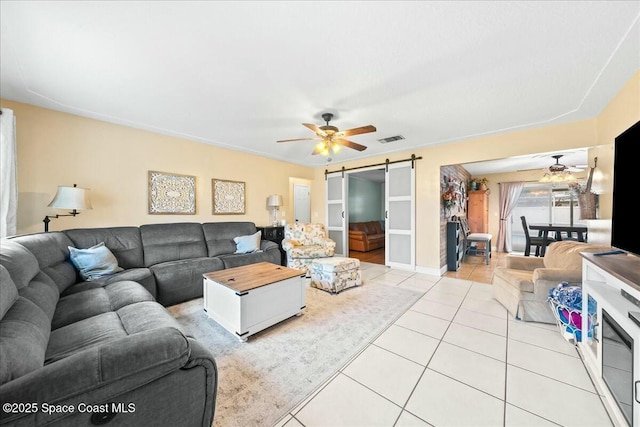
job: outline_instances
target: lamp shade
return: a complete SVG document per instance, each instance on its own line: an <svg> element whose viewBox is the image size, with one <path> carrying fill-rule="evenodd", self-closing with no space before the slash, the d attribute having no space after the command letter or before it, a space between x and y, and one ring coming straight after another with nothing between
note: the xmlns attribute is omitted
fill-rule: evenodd
<svg viewBox="0 0 640 427"><path fill-rule="evenodd" d="M267 200L267 206L272 207L279 207L283 205L283 199L281 195L270 195Z"/></svg>
<svg viewBox="0 0 640 427"><path fill-rule="evenodd" d="M59 209L64 209L87 210L92 209L92 206L88 196L88 189L80 188L75 186L71 187L67 186L58 186L57 191L55 196L48 206Z"/></svg>

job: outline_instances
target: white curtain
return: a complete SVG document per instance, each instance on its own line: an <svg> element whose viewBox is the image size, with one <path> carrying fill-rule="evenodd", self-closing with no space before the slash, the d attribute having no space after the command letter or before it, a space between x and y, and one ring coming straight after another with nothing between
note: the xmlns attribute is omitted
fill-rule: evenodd
<svg viewBox="0 0 640 427"><path fill-rule="evenodd" d="M512 182L508 183L499 183L499 227L496 245L498 252L512 252L511 233L511 214L516 205L522 191L524 187L524 183L520 182Z"/></svg>
<svg viewBox="0 0 640 427"><path fill-rule="evenodd" d="M17 226L17 161L16 144L15 117L12 109L2 108L0 111L0 201L0 237L6 237L16 234Z"/></svg>

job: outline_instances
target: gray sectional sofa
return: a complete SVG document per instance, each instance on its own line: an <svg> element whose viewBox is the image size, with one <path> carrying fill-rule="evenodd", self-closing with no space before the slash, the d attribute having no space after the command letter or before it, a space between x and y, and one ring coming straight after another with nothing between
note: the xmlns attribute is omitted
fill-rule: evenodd
<svg viewBox="0 0 640 427"><path fill-rule="evenodd" d="M0 250L0 425L91 425L109 423L116 425L151 425L210 426L213 420L217 382L216 364L212 354L186 333L165 307L202 296L202 273L264 261L279 264L280 252L276 243L261 240L259 252L236 254L235 237L257 233L255 224L248 222L221 222L217 223L180 223L72 230L24 235L2 240ZM114 256L121 271L95 280L84 281L70 259L69 248L88 248L103 242Z"/></svg>

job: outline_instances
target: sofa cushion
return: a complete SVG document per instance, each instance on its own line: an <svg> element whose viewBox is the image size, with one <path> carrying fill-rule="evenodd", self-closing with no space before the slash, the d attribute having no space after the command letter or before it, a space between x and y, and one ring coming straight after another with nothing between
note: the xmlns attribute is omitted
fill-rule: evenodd
<svg viewBox="0 0 640 427"><path fill-rule="evenodd" d="M144 259L142 243L139 227L112 227L108 228L74 229L63 231L72 241L74 246L80 248L88 248L103 242L116 258L118 265L125 269L137 268L144 267Z"/></svg>
<svg viewBox="0 0 640 427"><path fill-rule="evenodd" d="M51 278L57 286L60 292L64 291L68 287L76 283L79 278L77 271L70 261L69 256L68 247L73 245L70 239L62 232L48 232L11 237L10 241L16 242L27 248L36 258L41 271ZM12 275L14 281L17 279Z"/></svg>
<svg viewBox="0 0 640 427"><path fill-rule="evenodd" d="M260 262L268 262L274 264L279 265L281 261L281 254L276 243L267 241L263 241L261 245L262 251L245 254L237 254L221 255L218 257L224 264L224 268L233 268L252 264Z"/></svg>
<svg viewBox="0 0 640 427"><path fill-rule="evenodd" d="M155 277L157 286L157 301L166 306L175 304L203 296L203 274L224 269L224 264L218 257L205 257L191 259L171 261L154 265L150 267Z"/></svg>
<svg viewBox="0 0 640 427"><path fill-rule="evenodd" d="M6 268L0 264L0 319L2 319L5 314L8 310L18 298L18 292L15 284L11 278Z"/></svg>
<svg viewBox="0 0 640 427"><path fill-rule="evenodd" d="M48 364L64 358L84 350L101 345L126 336L158 328L171 327L183 331L179 323L171 316L167 310L155 302L140 302L125 306L115 311L104 313L78 321L52 331L46 351L45 363Z"/></svg>
<svg viewBox="0 0 640 427"><path fill-rule="evenodd" d="M26 287L35 276L40 273L40 269L37 258L26 248L18 243L11 240L3 240L0 244L0 264L5 267L18 289Z"/></svg>
<svg viewBox="0 0 640 427"><path fill-rule="evenodd" d="M285 226L284 235L285 240L292 240L302 245L325 245L330 240L324 224L320 223L306 223L296 222L292 224L288 224ZM335 241L331 243L335 248Z"/></svg>
<svg viewBox="0 0 640 427"><path fill-rule="evenodd" d="M379 221L367 221L363 222L354 222L349 224L349 230L357 231L361 231L368 235L380 235L380 234L384 235L384 231Z"/></svg>
<svg viewBox="0 0 640 427"><path fill-rule="evenodd" d="M210 222L201 224L207 246L208 256L213 257L222 255L235 253L237 248L234 238L240 236L253 235L256 231L256 225L252 222Z"/></svg>
<svg viewBox="0 0 640 427"><path fill-rule="evenodd" d="M595 244L583 242L569 241L559 241L551 243L547 248L543 259L545 268L554 268L580 270L582 269L582 261L581 252L588 252L593 253L609 251L611 248L600 244Z"/></svg>
<svg viewBox="0 0 640 427"><path fill-rule="evenodd" d="M30 301L40 308L49 319L52 319L59 296L59 290L57 285L50 277L39 270L38 262L34 255L25 247L12 240L3 240L0 244L0 264L5 267L15 285L19 295Z"/></svg>
<svg viewBox="0 0 640 427"><path fill-rule="evenodd" d="M235 253L239 254L243 254L255 252L260 250L261 232L259 231L251 235L241 236L236 237L233 239L236 245L236 249Z"/></svg>
<svg viewBox="0 0 640 427"><path fill-rule="evenodd" d="M154 299L148 291L138 283L130 281L121 281L98 288L87 290L83 292L74 293L61 298L58 303L52 322L51 330L54 330L67 325L84 319L111 311L115 311L127 305L145 301L154 301Z"/></svg>
<svg viewBox="0 0 640 427"><path fill-rule="evenodd" d="M79 271L81 277L87 281L92 281L103 277L112 275L123 270L118 264L117 259L105 245L104 242L98 244L89 248L83 249L70 246L68 248L70 254L70 258L73 264Z"/></svg>
<svg viewBox="0 0 640 427"><path fill-rule="evenodd" d="M112 275L99 278L89 282L86 281L80 282L66 289L62 296L64 296L79 292L102 287L109 284L124 281L133 281L141 284L155 299L156 295L156 285L155 278L152 272L149 268L143 267L145 268L131 268Z"/></svg>
<svg viewBox="0 0 640 427"><path fill-rule="evenodd" d="M19 297L0 320L0 385L8 382L31 372L43 366L45 358L45 352L50 336L50 319L37 305L23 297Z"/></svg>
<svg viewBox="0 0 640 427"><path fill-rule="evenodd" d="M202 225L198 223L172 223L168 224L152 224L139 226L144 250L144 259L146 268L164 262L195 258L206 257L207 252Z"/></svg>

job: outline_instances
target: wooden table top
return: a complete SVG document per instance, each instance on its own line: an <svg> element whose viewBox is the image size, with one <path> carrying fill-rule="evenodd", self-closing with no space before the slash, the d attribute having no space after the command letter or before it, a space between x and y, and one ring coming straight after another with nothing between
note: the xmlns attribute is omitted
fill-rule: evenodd
<svg viewBox="0 0 640 427"><path fill-rule="evenodd" d="M305 275L302 271L266 262L263 262L203 274L204 278L213 281L237 292L245 292L277 282L295 277Z"/></svg>
<svg viewBox="0 0 640 427"><path fill-rule="evenodd" d="M529 229L548 231L554 231L577 232L584 232L588 231L587 226L582 224L576 224L572 225L568 224L550 224L538 223L529 224Z"/></svg>

